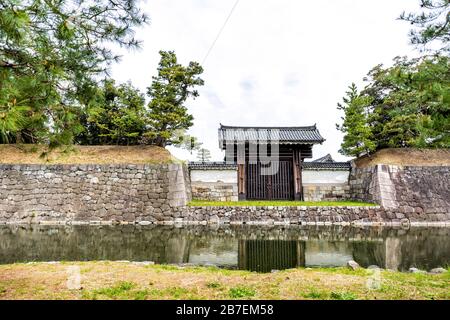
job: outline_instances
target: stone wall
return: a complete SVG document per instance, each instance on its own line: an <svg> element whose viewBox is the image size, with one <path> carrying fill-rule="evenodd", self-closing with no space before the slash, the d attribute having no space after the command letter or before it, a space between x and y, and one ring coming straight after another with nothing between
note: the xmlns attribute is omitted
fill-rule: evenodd
<svg viewBox="0 0 450 320"><path fill-rule="evenodd" d="M237 172L237 168L226 168L214 169L206 166L203 168L191 168L190 173L192 192L192 197L198 200L221 201L238 201L238 193ZM317 170L307 169L302 171L302 178L304 189L304 195L305 201L332 201L350 199L348 182L349 170Z"/></svg>
<svg viewBox="0 0 450 320"><path fill-rule="evenodd" d="M128 221L155 220L169 212L173 212L176 208L185 206L191 197L189 182L189 175L185 165L172 163L174 164L141 165L0 165L0 222L35 222L56 221L63 222L82 221L86 222L93 221Z"/></svg>
<svg viewBox="0 0 450 320"><path fill-rule="evenodd" d="M221 182L192 182L191 186L193 199L199 200L216 201L238 201L238 189L236 184L227 183Z"/></svg>
<svg viewBox="0 0 450 320"><path fill-rule="evenodd" d="M213 201L238 201L237 171L234 167L231 169L191 169L190 172L192 195L193 199Z"/></svg>
<svg viewBox="0 0 450 320"><path fill-rule="evenodd" d="M450 221L450 167L446 166L406 166L378 165L373 167L363 168L353 168L350 177L350 193L352 198L357 200L368 201L380 204L383 208L394 211L404 216L412 221Z"/></svg>
<svg viewBox="0 0 450 320"><path fill-rule="evenodd" d="M423 220L411 220L404 214L395 210L386 209L379 206L243 206L225 207L204 206L200 207L187 207L175 221L187 223L197 223L202 221L206 223L255 224L283 224L328 225L345 225L349 224L366 225L425 225L450 226L450 219L443 221L435 215L423 216Z"/></svg>
<svg viewBox="0 0 450 320"><path fill-rule="evenodd" d="M302 173L303 193L305 201L331 201L346 200L350 198L349 187L348 183L349 171L348 169L344 170L318 169L303 169Z"/></svg>
<svg viewBox="0 0 450 320"><path fill-rule="evenodd" d="M304 184L303 189L304 201L333 201L346 200L350 198L350 186L346 183L344 184Z"/></svg>
<svg viewBox="0 0 450 320"><path fill-rule="evenodd" d="M353 169L350 179L350 191L353 199L376 202L381 206L367 207L321 207L289 206L275 207L269 206L199 207L187 206L187 202L191 199L190 176L186 167L181 164L161 164L157 165L0 165L0 223L32 223L107 224L116 222L125 223L155 224L166 223L199 223L324 224L417 224L421 223L450 225L450 167L406 167L380 166L363 169ZM226 188L218 192L223 195L227 192L234 195L235 189ZM195 193L200 194L199 190L194 187ZM214 188L220 185L217 181Z"/></svg>

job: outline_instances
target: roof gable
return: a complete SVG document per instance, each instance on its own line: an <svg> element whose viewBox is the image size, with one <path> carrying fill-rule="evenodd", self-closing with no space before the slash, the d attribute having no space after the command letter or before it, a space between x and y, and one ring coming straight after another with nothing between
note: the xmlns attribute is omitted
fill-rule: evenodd
<svg viewBox="0 0 450 320"><path fill-rule="evenodd" d="M224 149L227 143L243 143L247 142L254 143L268 143L266 142L284 144L312 144L321 143L326 140L320 135L316 125L310 126L284 127L256 127L234 126L225 126L221 124L218 132L219 138L219 144L222 149Z"/></svg>
<svg viewBox="0 0 450 320"><path fill-rule="evenodd" d="M322 157L312 161L312 162L327 163L331 162L335 162L334 160L330 154L328 154Z"/></svg>

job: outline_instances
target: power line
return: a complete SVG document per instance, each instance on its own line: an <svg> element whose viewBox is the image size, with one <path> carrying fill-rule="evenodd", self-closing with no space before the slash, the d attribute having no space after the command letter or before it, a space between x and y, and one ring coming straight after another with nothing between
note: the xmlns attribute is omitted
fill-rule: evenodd
<svg viewBox="0 0 450 320"><path fill-rule="evenodd" d="M204 58L202 62L202 66L204 64L209 55L217 41L224 29L226 25L234 11L240 0L236 0L236 1L228 15L224 23L218 33L216 37L211 45Z"/></svg>

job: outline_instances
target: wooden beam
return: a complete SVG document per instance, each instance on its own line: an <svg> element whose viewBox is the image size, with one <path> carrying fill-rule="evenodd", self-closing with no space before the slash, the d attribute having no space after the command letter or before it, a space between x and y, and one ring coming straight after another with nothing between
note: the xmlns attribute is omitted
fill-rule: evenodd
<svg viewBox="0 0 450 320"><path fill-rule="evenodd" d="M302 161L301 154L301 150L295 150L294 148L293 153L293 162L294 184L294 200L303 200L302 179L302 170L301 165Z"/></svg>
<svg viewBox="0 0 450 320"><path fill-rule="evenodd" d="M245 171L245 164L238 164L238 199L241 200L245 200L246 198L246 190Z"/></svg>
<svg viewBox="0 0 450 320"><path fill-rule="evenodd" d="M302 156L302 152L303 151L299 150L298 155L298 166L299 170L298 177L299 181L298 182L299 187L300 199L302 201L304 201L303 187L302 180L302 164L303 160Z"/></svg>

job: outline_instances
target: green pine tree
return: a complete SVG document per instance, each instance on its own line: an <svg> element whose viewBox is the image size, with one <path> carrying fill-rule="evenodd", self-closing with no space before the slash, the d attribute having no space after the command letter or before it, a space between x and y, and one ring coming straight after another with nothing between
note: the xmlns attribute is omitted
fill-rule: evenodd
<svg viewBox="0 0 450 320"><path fill-rule="evenodd" d="M373 137L377 144L377 149L389 147L433 147L446 148L450 147L450 75L449 71L450 61L448 57L442 56L433 56L414 59L396 58L392 67L384 68L380 65L370 71L367 78L368 84L361 94L370 98L370 112L367 122L372 131Z"/></svg>
<svg viewBox="0 0 450 320"><path fill-rule="evenodd" d="M85 129L77 138L77 142L84 144L105 144L128 145L134 145L142 143L142 138L147 126L146 116L145 97L138 89L133 87L130 83L116 85L114 80L108 79L103 81L98 90L94 99L92 99L86 109L86 113L82 116L81 121Z"/></svg>
<svg viewBox="0 0 450 320"><path fill-rule="evenodd" d="M193 116L189 114L185 104L187 99L191 97L195 99L199 94L194 88L198 86L202 86L205 82L198 76L203 73L203 68L196 62L190 62L188 66L184 66L178 63L176 55L173 51L160 51L161 58L158 69L158 75L154 77L151 85L148 89L148 95L151 99L148 106L149 110L148 117L150 124L150 128L146 135L153 140L153 143L159 146L164 147L169 144L180 144L180 130L185 131L193 125Z"/></svg>
<svg viewBox="0 0 450 320"><path fill-rule="evenodd" d="M420 7L424 10L420 13L408 13L404 12L400 15L399 19L406 21L415 27L415 28L411 30L409 34L411 43L421 48L419 49L424 49L426 45L432 43L432 42L440 44L438 51L444 51L449 52L450 48L449 44L450 38L450 0L420 0Z"/></svg>
<svg viewBox="0 0 450 320"><path fill-rule="evenodd" d="M204 148L200 148L198 151L197 156L197 160L198 158L201 162L205 162L210 160L211 158L210 151L208 149Z"/></svg>
<svg viewBox="0 0 450 320"><path fill-rule="evenodd" d="M338 109L344 111L343 123L341 125L337 124L337 129L344 133L343 143L341 145L340 153L351 156L359 156L370 153L375 150L376 145L372 138L371 130L367 123L367 108L370 104L370 100L368 97L360 95L355 84L352 84L343 99L344 104L338 103Z"/></svg>
<svg viewBox="0 0 450 320"><path fill-rule="evenodd" d="M9 125L14 122L12 129L2 129L2 142L44 142L52 146L71 143L74 136L80 133L83 129L78 120L83 106L90 98L95 89L98 76L104 74L112 63L120 58L110 49L116 44L129 49L139 47L139 43L133 36L135 28L147 22L147 17L138 8L136 0L79 0L71 1L49 0L1 0L0 5L0 116L8 119ZM28 108L19 112L27 121L21 121L16 109L12 108L13 104Z"/></svg>

